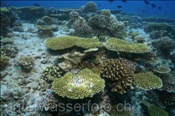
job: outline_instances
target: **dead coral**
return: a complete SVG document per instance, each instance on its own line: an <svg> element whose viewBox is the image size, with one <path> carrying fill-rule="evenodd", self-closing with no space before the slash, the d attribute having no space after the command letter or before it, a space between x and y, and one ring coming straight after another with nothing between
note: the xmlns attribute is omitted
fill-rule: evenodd
<svg viewBox="0 0 175 116"><path fill-rule="evenodd" d="M126 93L126 92L132 88L133 88L134 82L133 72L132 72L128 66L118 59L117 60L111 59L107 59L109 60L105 60L102 64L100 73L103 78L105 78L110 81L109 84L112 89L111 90L111 91L116 92L120 94Z"/></svg>

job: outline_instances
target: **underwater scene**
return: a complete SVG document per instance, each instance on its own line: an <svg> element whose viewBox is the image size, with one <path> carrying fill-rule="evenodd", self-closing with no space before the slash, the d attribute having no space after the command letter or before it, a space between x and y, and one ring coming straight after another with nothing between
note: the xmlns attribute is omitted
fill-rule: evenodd
<svg viewBox="0 0 175 116"><path fill-rule="evenodd" d="M79 0L75 1L71 0L55 0L49 1L31 0L27 1L13 0L1 0L0 13L1 18L0 23L1 30L0 31L0 73L0 110L1 116L175 116L175 1L157 0L97 0L91 1Z"/></svg>

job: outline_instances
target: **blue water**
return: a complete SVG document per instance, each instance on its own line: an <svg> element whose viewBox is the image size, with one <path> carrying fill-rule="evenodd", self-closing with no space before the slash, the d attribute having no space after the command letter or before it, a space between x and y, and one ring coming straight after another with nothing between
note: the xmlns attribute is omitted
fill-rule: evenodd
<svg viewBox="0 0 175 116"><path fill-rule="evenodd" d="M148 5L147 6L144 2L144 0L127 0L127 2L125 3L121 2L121 0L116 0L113 2L112 3L107 0L95 0L97 1L92 1L95 2L97 4L98 8L98 10L103 9L118 10L122 10L128 13L134 14L138 14L143 16L152 17L171 18L175 18L175 0L150 0L149 2L157 5L156 6L154 9L150 4ZM19 7L26 6L31 6L35 3L39 4L39 5L47 8L52 7L59 8L57 9L64 8L79 8L84 5L89 1L85 0L81 0L77 1L71 0L50 0L52 1L47 0L43 1L44 0L30 0L32 1L26 0L1 0L2 4ZM117 5L121 5L122 7L121 9L117 8ZM157 7L160 6L161 8L161 10Z"/></svg>

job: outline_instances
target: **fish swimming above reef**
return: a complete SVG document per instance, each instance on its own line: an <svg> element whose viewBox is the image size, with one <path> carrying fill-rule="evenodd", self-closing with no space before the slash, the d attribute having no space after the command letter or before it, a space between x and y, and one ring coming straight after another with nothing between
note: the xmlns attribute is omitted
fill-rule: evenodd
<svg viewBox="0 0 175 116"><path fill-rule="evenodd" d="M154 9L156 6L156 5L152 3L151 5Z"/></svg>
<svg viewBox="0 0 175 116"><path fill-rule="evenodd" d="M112 3L113 2L116 0L107 0Z"/></svg>
<svg viewBox="0 0 175 116"><path fill-rule="evenodd" d="M120 0L123 2L127 2L127 0Z"/></svg>
<svg viewBox="0 0 175 116"><path fill-rule="evenodd" d="M121 5L117 5L117 9L118 7L119 9L123 7Z"/></svg>
<svg viewBox="0 0 175 116"><path fill-rule="evenodd" d="M144 3L148 5L149 4L151 3L147 0L144 0Z"/></svg>
<svg viewBox="0 0 175 116"><path fill-rule="evenodd" d="M35 3L32 5L39 7L40 7L40 4L36 3Z"/></svg>
<svg viewBox="0 0 175 116"><path fill-rule="evenodd" d="M161 10L163 8L160 6L158 6L158 9Z"/></svg>

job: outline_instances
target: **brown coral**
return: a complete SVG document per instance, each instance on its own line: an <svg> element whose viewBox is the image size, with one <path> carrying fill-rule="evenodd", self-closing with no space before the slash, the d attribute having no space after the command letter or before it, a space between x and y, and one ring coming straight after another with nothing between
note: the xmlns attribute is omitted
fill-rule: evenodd
<svg viewBox="0 0 175 116"><path fill-rule="evenodd" d="M96 12L97 10L97 5L93 2L88 2L84 7L83 11L86 12Z"/></svg>
<svg viewBox="0 0 175 116"><path fill-rule="evenodd" d="M109 84L112 89L111 91L116 92L120 94L122 94L134 87L133 86L134 80L133 73L127 65L120 60L118 59L114 60L116 59L109 59L105 61L102 64L101 71L100 73L103 78L105 78L110 81Z"/></svg>

